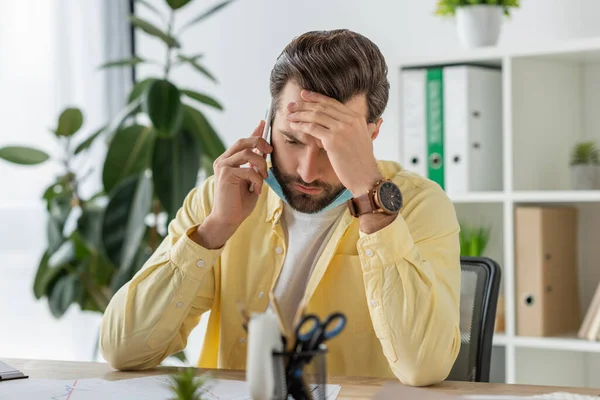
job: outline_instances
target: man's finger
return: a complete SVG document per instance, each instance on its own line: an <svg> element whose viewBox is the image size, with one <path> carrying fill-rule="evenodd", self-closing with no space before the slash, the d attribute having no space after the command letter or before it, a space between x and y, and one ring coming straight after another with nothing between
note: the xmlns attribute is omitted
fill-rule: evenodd
<svg viewBox="0 0 600 400"><path fill-rule="evenodd" d="M304 111L324 114L338 121L346 122L354 116L335 107L328 103L319 102L299 101L297 102L289 103L287 107L287 113L299 112Z"/></svg>
<svg viewBox="0 0 600 400"><path fill-rule="evenodd" d="M251 135L252 136L262 136L262 133L266 122L263 120L262 119L259 123L259 124L255 129Z"/></svg>
<svg viewBox="0 0 600 400"><path fill-rule="evenodd" d="M267 166L266 161L263 156L259 155L252 151L247 149L222 160L220 164L232 167L239 167L249 163L256 167L260 171L261 175L265 178L267 177Z"/></svg>
<svg viewBox="0 0 600 400"><path fill-rule="evenodd" d="M295 131L300 132L311 135L322 142L328 138L331 133L328 129L318 124L309 122L291 122L290 125Z"/></svg>
<svg viewBox="0 0 600 400"><path fill-rule="evenodd" d="M232 168L232 176L238 179L248 181L248 190L257 194L260 194L262 189L263 183L263 179L254 169L250 168ZM253 190L249 190L252 186Z"/></svg>
<svg viewBox="0 0 600 400"><path fill-rule="evenodd" d="M301 90L301 98L307 102L312 103L321 103L326 105L336 110L345 115L352 115L352 111L346 106L337 100L323 94L307 90Z"/></svg>
<svg viewBox="0 0 600 400"><path fill-rule="evenodd" d="M260 136L255 136L253 131L253 136L246 138L240 139L233 144L230 148L225 151L221 157L222 159L230 157L234 154L239 152L245 149L251 149L256 148L264 154L270 153L272 151L272 147Z"/></svg>
<svg viewBox="0 0 600 400"><path fill-rule="evenodd" d="M289 121L296 122L300 122L315 123L320 125L326 128L332 130L341 122L331 117L331 116L325 113L317 111L296 111L298 112L289 113L285 116Z"/></svg>

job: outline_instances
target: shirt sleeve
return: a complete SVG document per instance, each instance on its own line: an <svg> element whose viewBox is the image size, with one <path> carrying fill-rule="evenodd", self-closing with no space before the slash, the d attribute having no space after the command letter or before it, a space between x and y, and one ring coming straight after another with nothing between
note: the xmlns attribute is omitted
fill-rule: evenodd
<svg viewBox="0 0 600 400"><path fill-rule="evenodd" d="M391 224L372 234L361 233L357 246L361 262L370 313L374 329L393 373L404 385L423 386L439 382L447 378L460 349L459 309L460 305L460 260L459 227L453 205L439 186L430 185L421 190L403 211Z"/></svg>
<svg viewBox="0 0 600 400"><path fill-rule="evenodd" d="M101 352L106 361L113 367L120 370L153 368L159 364L168 356L185 348L189 333L199 322L201 315L212 307L214 296L214 268L218 267L221 250L209 250L194 242L188 235L204 220L211 190L205 189L211 182L206 180L203 190L196 188L189 193L175 218L169 225L167 236L155 252L138 273L113 296L104 314L101 326L99 343Z"/></svg>

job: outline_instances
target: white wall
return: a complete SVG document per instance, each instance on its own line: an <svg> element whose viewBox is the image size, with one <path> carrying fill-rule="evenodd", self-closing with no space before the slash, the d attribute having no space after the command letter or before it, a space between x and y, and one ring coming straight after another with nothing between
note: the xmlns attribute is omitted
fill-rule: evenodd
<svg viewBox="0 0 600 400"><path fill-rule="evenodd" d="M59 112L68 105L83 108L85 120L81 133L85 136L100 126L107 118L107 75L97 68L105 59L106 26L103 12L106 0L85 1L73 0L0 1L0 118L2 125L0 132L0 146L15 144L35 146L57 156L61 154L49 129L55 127ZM63 318L56 320L50 313L46 300L36 301L31 289L39 260L46 246L46 212L41 197L44 190L53 180L60 168L55 162L33 167L15 166L0 160L0 305L0 357L12 357L81 360L91 359L93 353L100 315L88 312L82 313L77 306L72 306ZM94 193L100 186L98 169L93 179L83 186L82 193ZM96 147L91 152L98 160L103 150ZM121 0L110 0L112 6Z"/></svg>
<svg viewBox="0 0 600 400"><path fill-rule="evenodd" d="M436 0L306 0L301 2L286 0L238 0L210 19L192 29L184 36L183 45L186 54L205 53L204 64L217 75L221 84L215 85L183 66L174 72L172 79L178 83L213 94L226 106L224 113L209 112L212 121L228 146L242 136L249 135L255 125L263 117L268 99L268 78L275 59L284 47L293 37L310 30L348 28L364 34L379 46L387 60L390 71L391 94L381 133L375 143L375 153L378 158L399 160L397 66L404 60L416 56L461 51L453 22L433 15ZM504 25L499 46L518 46L579 37L600 35L600 0L522 0L522 6ZM142 34L137 34L138 54L162 59L164 52L160 43ZM185 22L206 8L207 2L197 1L181 11L176 23ZM192 333L188 347L188 356L195 359L202 340L204 325L202 324ZM151 67L141 66L138 70L141 78L157 71ZM142 7L138 7L140 15L152 20L157 20ZM153 4L165 11L164 0L152 0Z"/></svg>

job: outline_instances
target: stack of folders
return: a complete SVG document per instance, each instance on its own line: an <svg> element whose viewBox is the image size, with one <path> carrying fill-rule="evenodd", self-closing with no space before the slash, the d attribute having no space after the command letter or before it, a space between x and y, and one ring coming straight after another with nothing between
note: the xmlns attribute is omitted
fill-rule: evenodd
<svg viewBox="0 0 600 400"><path fill-rule="evenodd" d="M450 194L462 194L479 191L502 191L502 74L500 69L485 66L453 65L451 66L424 68L410 68L402 70L402 134L403 162L405 168L434 181Z"/></svg>
<svg viewBox="0 0 600 400"><path fill-rule="evenodd" d="M600 339L600 284L599 284L592 299L591 303L585 316L582 324L578 332L578 337L582 339L586 339L592 341L596 341Z"/></svg>

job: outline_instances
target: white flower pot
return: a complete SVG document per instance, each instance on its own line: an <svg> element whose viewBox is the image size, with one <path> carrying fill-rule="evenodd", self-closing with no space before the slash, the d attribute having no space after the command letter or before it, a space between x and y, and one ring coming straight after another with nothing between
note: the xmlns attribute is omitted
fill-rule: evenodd
<svg viewBox="0 0 600 400"><path fill-rule="evenodd" d="M503 9L501 6L485 5L471 5L469 6L461 6L456 9L456 19L458 35L463 46L467 48L472 48L496 45L500 32L503 14Z"/></svg>
<svg viewBox="0 0 600 400"><path fill-rule="evenodd" d="M598 166L594 165L571 165L570 169L571 173L571 186L573 190L593 190L599 188L599 179Z"/></svg>

